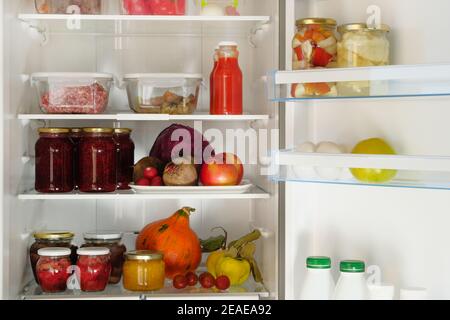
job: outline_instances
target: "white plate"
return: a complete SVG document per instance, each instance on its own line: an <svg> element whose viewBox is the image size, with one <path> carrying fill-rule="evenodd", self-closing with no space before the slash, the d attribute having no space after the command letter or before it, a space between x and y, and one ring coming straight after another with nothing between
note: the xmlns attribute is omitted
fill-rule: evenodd
<svg viewBox="0 0 450 320"><path fill-rule="evenodd" d="M134 184L130 184L130 187L137 193L143 194L156 193L189 193L218 194L242 194L247 192L251 189L253 185L247 180L243 180L241 185L235 186L215 187L199 186L177 187L163 186L159 187L145 186L138 186Z"/></svg>

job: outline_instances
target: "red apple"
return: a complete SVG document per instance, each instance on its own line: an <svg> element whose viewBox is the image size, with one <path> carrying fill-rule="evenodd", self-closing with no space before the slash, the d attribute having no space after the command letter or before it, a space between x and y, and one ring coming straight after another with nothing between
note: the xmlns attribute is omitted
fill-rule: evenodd
<svg viewBox="0 0 450 320"><path fill-rule="evenodd" d="M203 185L208 186L232 186L239 185L242 181L243 176L244 172L243 166L241 160L234 154L223 153L217 155L206 162L202 167L200 174L200 181Z"/></svg>
<svg viewBox="0 0 450 320"><path fill-rule="evenodd" d="M144 169L143 176L148 179L151 180L156 177L158 176L158 170L156 168L152 167L148 167Z"/></svg>

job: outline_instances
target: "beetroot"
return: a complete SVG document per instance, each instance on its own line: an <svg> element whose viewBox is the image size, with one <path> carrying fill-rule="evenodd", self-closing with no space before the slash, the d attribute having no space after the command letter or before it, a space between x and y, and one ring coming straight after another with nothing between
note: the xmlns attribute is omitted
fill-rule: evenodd
<svg viewBox="0 0 450 320"><path fill-rule="evenodd" d="M150 153L151 158L152 157L158 158L166 164L172 162L172 151L176 148L173 159L176 159L180 157L189 158L195 158L194 164L200 165L206 162L210 155L214 155L214 149L201 133L190 127L178 124L173 124L162 132L158 137ZM190 154L186 154L182 151L190 150Z"/></svg>

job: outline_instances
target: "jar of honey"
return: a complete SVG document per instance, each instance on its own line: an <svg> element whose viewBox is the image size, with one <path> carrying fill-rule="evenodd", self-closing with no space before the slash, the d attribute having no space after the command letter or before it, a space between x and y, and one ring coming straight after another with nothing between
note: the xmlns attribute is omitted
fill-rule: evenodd
<svg viewBox="0 0 450 320"><path fill-rule="evenodd" d="M133 251L125 254L125 261L123 269L123 284L125 289L131 291L156 291L164 288L165 276L165 264L163 260L163 254L155 251Z"/></svg>

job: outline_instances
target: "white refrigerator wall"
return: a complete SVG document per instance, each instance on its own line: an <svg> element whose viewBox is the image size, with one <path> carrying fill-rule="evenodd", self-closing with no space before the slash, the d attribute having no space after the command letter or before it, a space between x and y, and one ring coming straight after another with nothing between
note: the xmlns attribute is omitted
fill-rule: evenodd
<svg viewBox="0 0 450 320"><path fill-rule="evenodd" d="M65 22L51 22L38 25L47 29L47 42L42 44L42 37L32 28L17 19L17 13L33 11L33 1L3 1L1 5L6 13L2 17L5 52L3 56L4 76L3 119L5 147L2 151L5 177L2 184L5 188L3 208L2 287L3 298L17 298L23 287L31 278L27 249L32 242L32 232L39 229L69 229L77 234L76 243L81 245L83 232L94 230L119 230L131 233L142 229L146 224L169 215L183 206L191 206L198 209L191 221L192 227L202 239L209 237L211 227L222 226L228 230L230 239L238 238L255 228L261 228L267 236L258 243L258 255L267 285L273 296L277 295L278 234L277 187L267 182L257 165L246 165L246 177L254 181L273 195L270 200L202 200L102 201L89 200L77 201L19 201L16 194L34 187L34 147L37 137L36 128L43 126L120 126L134 129L133 138L136 145L136 160L147 155L157 136L170 123L150 122L130 122L116 123L105 121L74 121L22 122L16 119L19 112L39 112L35 95L26 77L34 72L68 71L107 72L120 77L127 73L146 72L170 72L201 73L205 80L199 110L209 111L209 78L214 48L219 41L230 40L239 42L240 64L244 74L244 107L246 112L271 115L269 123L227 122L203 122L203 129L218 128L224 133L226 129L241 128L278 128L278 111L267 100L264 78L267 71L278 69L278 1L268 0L262 4L257 0L245 0L245 10L252 15L274 15L273 21L254 34L253 39L256 49L249 44L252 23L212 23L122 22L83 22L81 31L67 30ZM111 95L109 110L127 110L126 92L115 87ZM125 239L129 249L133 249L134 235L128 234ZM193 126L192 122L183 123Z"/></svg>
<svg viewBox="0 0 450 320"><path fill-rule="evenodd" d="M450 223L450 197L447 191L405 190L387 188L340 186L328 186L288 183L286 201L286 298L291 299L298 298L305 270L305 258L310 255L328 255L332 257L336 278L338 274L338 264L340 259L364 259L368 265L378 265L382 271L382 281L395 284L397 290L406 287L424 287L429 290L430 298L450 299L450 254L448 250L450 235L447 230ZM288 112L295 120L288 121L289 146L298 145L306 141L318 142L331 141L346 145L348 153L358 141L373 137L382 137L391 143L400 154L417 155L450 155L449 98L418 98L414 99L396 99L365 101L335 101L291 104L287 106ZM450 23L448 17L450 3L445 0L422 1L418 0L320 0L314 1L288 0L288 6L295 6L295 19L312 16L335 18L339 24L367 21L366 9L371 5L377 5L381 10L382 22L391 26L390 38L392 51L391 64L410 64L450 62L450 42L446 40L444 35L450 33ZM287 34L288 39L293 37L294 31L292 27ZM289 61L292 55L288 49L287 54Z"/></svg>

